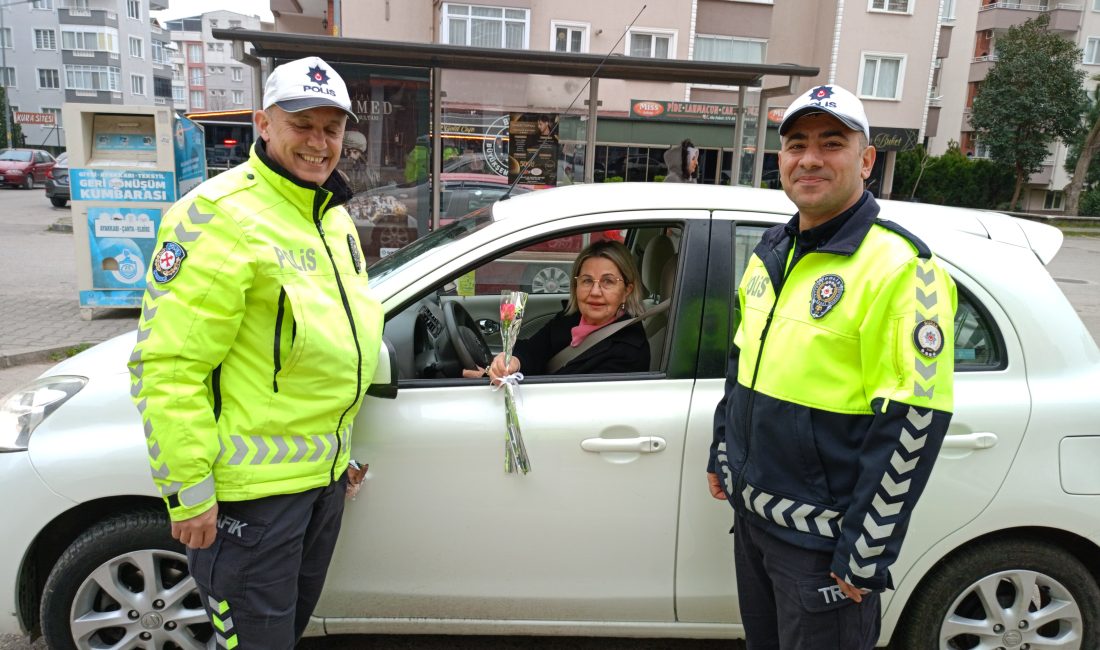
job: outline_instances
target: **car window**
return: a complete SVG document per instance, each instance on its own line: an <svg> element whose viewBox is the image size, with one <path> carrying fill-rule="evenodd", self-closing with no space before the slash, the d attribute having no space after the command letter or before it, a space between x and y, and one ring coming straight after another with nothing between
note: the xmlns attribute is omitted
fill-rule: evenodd
<svg viewBox="0 0 1100 650"><path fill-rule="evenodd" d="M7 150L0 153L0 161L30 162L32 159L30 151Z"/></svg>

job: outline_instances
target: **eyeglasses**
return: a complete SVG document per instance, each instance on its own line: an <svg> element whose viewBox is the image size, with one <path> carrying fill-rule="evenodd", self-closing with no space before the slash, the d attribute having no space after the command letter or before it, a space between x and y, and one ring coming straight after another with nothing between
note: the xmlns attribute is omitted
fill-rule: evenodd
<svg viewBox="0 0 1100 650"><path fill-rule="evenodd" d="M589 275L575 276L578 288L586 292L590 292L598 282L602 291L610 291L614 289L622 279L612 275L609 274L601 276L598 280Z"/></svg>

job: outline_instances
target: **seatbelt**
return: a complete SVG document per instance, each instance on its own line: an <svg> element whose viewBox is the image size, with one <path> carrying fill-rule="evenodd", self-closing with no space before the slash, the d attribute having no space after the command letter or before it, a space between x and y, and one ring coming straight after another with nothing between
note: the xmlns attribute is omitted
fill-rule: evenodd
<svg viewBox="0 0 1100 650"><path fill-rule="evenodd" d="M602 328L586 337L582 343L575 347L567 346L552 357L547 363L546 369L548 374L553 374L573 360L600 342L617 332L639 321L667 310L671 301L667 300L633 318L615 323Z"/></svg>

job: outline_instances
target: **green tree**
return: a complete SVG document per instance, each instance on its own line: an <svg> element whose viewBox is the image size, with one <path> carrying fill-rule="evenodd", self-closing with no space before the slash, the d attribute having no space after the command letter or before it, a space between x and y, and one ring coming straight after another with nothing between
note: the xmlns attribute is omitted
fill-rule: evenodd
<svg viewBox="0 0 1100 650"><path fill-rule="evenodd" d="M1082 83L1085 73L1075 67L1081 60L1081 51L1071 42L1048 30L1049 16L1043 15L1011 28L997 40L998 59L982 83L974 100L971 121L980 141L989 147L992 160L1012 165L1016 179L1010 206L1016 206L1023 187L1031 173L1040 171L1050 144L1057 140L1070 141L1078 128L1086 98Z"/></svg>
<svg viewBox="0 0 1100 650"><path fill-rule="evenodd" d="M13 122L13 116L8 102L6 88L0 85L0 110L1 108L6 119L0 119L0 148L5 148L9 146L8 128L11 128L11 137L10 146L15 147L19 146L22 141L21 127Z"/></svg>
<svg viewBox="0 0 1100 650"><path fill-rule="evenodd" d="M962 153L957 142L952 141L947 151L941 156L929 156L922 146L910 151L900 152L897 156L894 175L893 195L898 198L908 196L925 203L987 209L1004 209L1008 207L1012 185L1013 172L1011 167L993 161L969 158Z"/></svg>
<svg viewBox="0 0 1100 650"><path fill-rule="evenodd" d="M1100 149L1100 87L1096 87L1088 98L1088 107L1084 114L1076 136L1070 144L1065 163L1065 170L1071 174L1071 179L1065 190L1065 210L1067 214L1086 214L1082 210L1083 195L1095 189L1100 181L1100 165L1095 155ZM1100 76L1094 76L1093 81L1100 81Z"/></svg>

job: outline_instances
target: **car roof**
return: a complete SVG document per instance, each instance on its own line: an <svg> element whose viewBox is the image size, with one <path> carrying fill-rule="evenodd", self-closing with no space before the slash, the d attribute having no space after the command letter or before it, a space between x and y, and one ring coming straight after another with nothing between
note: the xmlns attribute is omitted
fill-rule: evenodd
<svg viewBox="0 0 1100 650"><path fill-rule="evenodd" d="M513 219L549 221L585 213L664 210L725 210L774 215L773 222L785 222L797 209L783 191L758 188L680 183L638 183L577 184L523 195L493 205L493 219L500 221ZM994 212L909 202L881 200L882 217L896 222L920 236L940 230L951 230L1031 249L1046 265L1062 245L1062 233L1056 228Z"/></svg>

